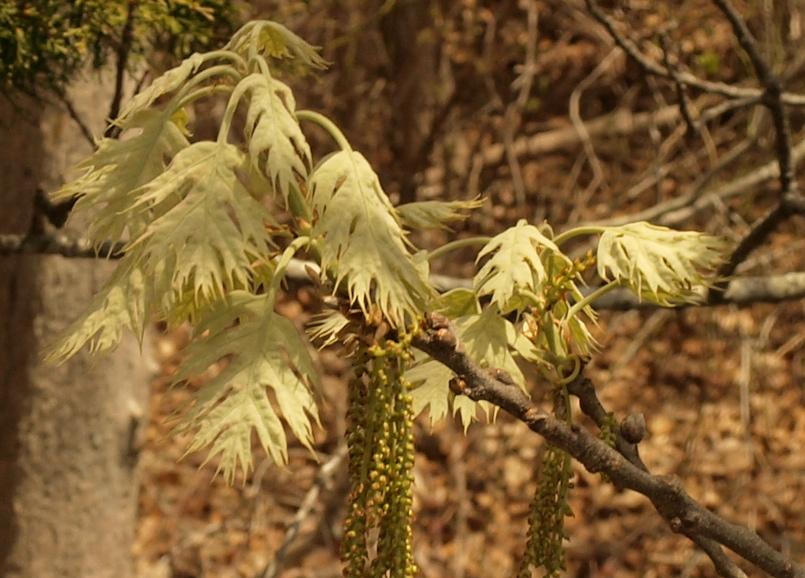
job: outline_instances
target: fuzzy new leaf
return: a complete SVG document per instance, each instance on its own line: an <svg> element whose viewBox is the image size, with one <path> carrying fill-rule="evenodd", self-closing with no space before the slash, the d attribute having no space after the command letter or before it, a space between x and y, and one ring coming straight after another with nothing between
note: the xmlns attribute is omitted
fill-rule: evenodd
<svg viewBox="0 0 805 578"><path fill-rule="evenodd" d="M707 286L713 281L705 275L721 264L728 246L723 239L692 231L678 231L644 222L638 222L618 227L607 228L600 238L597 254L598 273L603 279L621 282L635 292L638 297L660 305L669 306L686 301L696 301L695 286Z"/></svg>
<svg viewBox="0 0 805 578"><path fill-rule="evenodd" d="M306 68L321 69L326 67L326 62L318 53L317 49L306 42L297 35L278 23L267 21L253 21L241 28L231 39L226 48L238 53L244 57L248 57L251 50L280 62L286 61L298 68Z"/></svg>
<svg viewBox="0 0 805 578"><path fill-rule="evenodd" d="M334 271L336 287L345 282L350 301L358 304L366 315L374 304L393 323L399 325L418 314L432 293L423 276L422 271L409 252L406 239L395 212L370 165L361 154L351 151L340 151L328 157L313 172L310 183L312 205L318 216L313 228L313 235L325 239L321 244L322 268L326 271Z"/></svg>
<svg viewBox="0 0 805 578"><path fill-rule="evenodd" d="M214 301L230 290L246 286L254 271L255 262L264 258L273 244L265 226L273 222L265 207L253 197L245 187L239 174L247 163L244 154L233 145L203 141L194 144L179 153L164 173L139 190L138 208L145 213L166 204L172 207L150 224L142 235L131 244L132 248L141 247L144 272L154 278L157 292L166 298L162 306L169 307L188 293L195 299Z"/></svg>
<svg viewBox="0 0 805 578"><path fill-rule="evenodd" d="M403 225L411 229L444 229L448 228L446 224L452 222L464 220L468 217L468 212L479 207L483 204L482 200L475 199L468 201L428 201L408 203L395 207Z"/></svg>
<svg viewBox="0 0 805 578"><path fill-rule="evenodd" d="M186 360L177 373L176 382L204 372L211 365L226 357L230 360L223 370L203 387L178 429L194 433L188 452L210 446L210 458L220 454L219 470L230 483L239 469L246 475L252 466L251 447L251 434L255 431L263 448L276 463L287 463L287 447L286 436L277 412L266 391L271 389L279 411L293 433L306 447L312 448L312 421L318 422L317 409L311 387L316 384L316 372L305 343L292 322L274 312L272 300L264 296L256 296L243 291L235 291L228 296L226 303L199 326L198 332L210 331L208 335L191 344L187 350Z"/></svg>
<svg viewBox="0 0 805 578"><path fill-rule="evenodd" d="M306 180L311 162L311 155L309 146L294 115L295 101L292 92L286 85L263 74L253 74L240 83L250 92L250 100L245 127L245 131L252 163L272 185L275 189L280 191L287 203L290 187L297 187L297 179Z"/></svg>
<svg viewBox="0 0 805 578"><path fill-rule="evenodd" d="M505 370L520 387L524 384L524 377L513 356L512 351L518 339L515 327L507 320L499 315L495 308L488 308L481 313L464 316L453 321L458 341L464 348L468 356L483 366ZM486 402L476 402L465 396L453 396L449 388L449 381L454 373L435 360L426 360L406 372L406 377L414 386L411 392L415 414L429 406L431 422L435 422L446 414L448 402L452 405L453 413L458 414L466 430L477 415L477 410L481 409L487 416L494 415L494 408Z"/></svg>
<svg viewBox="0 0 805 578"><path fill-rule="evenodd" d="M540 255L546 250L561 255L557 246L534 226L529 224L524 220L520 220L517 224L496 236L484 247L477 257L478 262L487 256L492 255L474 277L474 287L479 295L492 295L492 300L503 313L521 305L514 299L520 290L536 293L541 284L547 280L547 273Z"/></svg>
<svg viewBox="0 0 805 578"><path fill-rule="evenodd" d="M194 53L177 66L167 71L155 80L146 88L133 97L122 109L117 121L119 123L124 121L137 112L145 110L153 104L158 98L179 88L207 61L204 54Z"/></svg>
<svg viewBox="0 0 805 578"><path fill-rule="evenodd" d="M124 139L102 139L97 150L77 167L86 170L83 176L68 184L54 194L55 200L66 200L78 195L79 199L74 209L76 213L88 213L93 215L87 231L88 236L97 243L110 240L119 242L126 234L136 236L142 232L147 222L143 217L132 214L131 209L137 202L138 189L162 173L166 166L166 159L170 159L189 144L182 129L167 113L154 110L145 110L132 115L120 125L127 133ZM140 131L137 135L129 138L128 131Z"/></svg>
<svg viewBox="0 0 805 578"><path fill-rule="evenodd" d="M47 360L61 362L71 357L88 344L90 353L104 353L112 350L119 344L124 329L128 329L141 338L148 316L148 304L145 280L140 269L133 265L134 260L128 257L118 268L100 292L93 297L84 315L70 325L59 340L50 348L46 355Z"/></svg>

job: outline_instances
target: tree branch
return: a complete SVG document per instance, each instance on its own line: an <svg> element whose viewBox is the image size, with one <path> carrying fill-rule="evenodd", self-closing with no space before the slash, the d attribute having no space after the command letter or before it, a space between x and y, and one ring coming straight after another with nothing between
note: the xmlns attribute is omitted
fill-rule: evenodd
<svg viewBox="0 0 805 578"><path fill-rule="evenodd" d="M585 0L589 12L607 31L618 46L643 69L645 73L662 78L673 80L673 74L665 67L657 63L649 57L642 53L634 42L620 33L617 29L616 22L604 12L595 0ZM686 71L678 71L678 79L685 85L696 88L704 92L721 95L732 99L751 98L758 99L763 97L764 90L734 86L729 84L704 80ZM780 95L783 103L790 106L805 106L805 95L786 93Z"/></svg>
<svg viewBox="0 0 805 578"><path fill-rule="evenodd" d="M783 100L781 83L762 56L755 40L742 17L729 0L712 0L728 20L739 43L751 60L757 77L765 89L762 102L770 112L775 129L775 145L779 174L780 188L778 205L759 221L742 240L719 272L722 277L729 277L752 251L759 247L778 226L789 217L797 213L804 213L805 202L799 193L795 173L795 162L793 158L789 119ZM709 301L716 302L720 300L726 286L722 283L710 292Z"/></svg>
<svg viewBox="0 0 805 578"><path fill-rule="evenodd" d="M120 128L112 122L118 117L123 96L125 74L129 55L133 39L133 32L136 8L138 3L133 0L129 0L127 8L127 13L126 20L121 35L121 40L117 48L117 57L115 83L115 88L108 115L108 123L105 132L106 137L115 138L120 133Z"/></svg>
<svg viewBox="0 0 805 578"><path fill-rule="evenodd" d="M64 234L42 234L33 235L0 234L0 256L19 254L43 254L58 255L68 258L100 258L119 259L123 257L126 243L103 242L97 248L88 239L72 239ZM774 303L805 298L805 272L794 272L778 275L736 278L731 281L720 303L743 306L761 302ZM597 310L626 310L657 307L652 304L638 301L630 292L617 290L603 296L593 304ZM285 276L298 283L312 283L308 270L319 270L315 263L292 258ZM472 286L471 280L433 274L430 279L432 284L441 290Z"/></svg>
<svg viewBox="0 0 805 578"><path fill-rule="evenodd" d="M675 478L650 474L634 464L626 457L578 425L568 425L541 411L519 387L497 379L495 371L482 369L463 352L449 323L432 315L426 320L424 331L413 340L413 345L452 370L458 378L451 383L454 392L478 401L487 401L503 409L552 444L564 450L585 466L588 471L605 473L616 485L633 490L649 498L657 511L669 524L672 530L696 539L724 576L740 576L717 545L724 546L771 575L780 578L805 578L805 569L786 558L749 529L729 522L703 507L690 497Z"/></svg>

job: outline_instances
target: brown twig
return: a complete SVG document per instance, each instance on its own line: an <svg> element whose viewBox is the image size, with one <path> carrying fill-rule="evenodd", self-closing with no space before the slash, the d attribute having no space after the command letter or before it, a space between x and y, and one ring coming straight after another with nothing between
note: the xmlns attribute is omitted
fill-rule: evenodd
<svg viewBox="0 0 805 578"><path fill-rule="evenodd" d="M123 257L126 243L102 242L97 248L88 239L71 239L63 234L44 234L33 235L0 234L0 256L20 254L43 254L58 255L68 258L107 258L115 260ZM736 278L730 283L722 302L741 306L764 302L769 303L805 298L805 273L794 272L778 275ZM625 291L614 291L601 297L593 306L599 310L626 310L657 307L652 304L638 301L632 294ZM286 277L294 282L307 284L312 282L308 271L318 271L318 266L314 262L292 259L286 271ZM430 278L431 283L440 290L445 291L452 289L472 286L472 280L432 274Z"/></svg>
<svg viewBox="0 0 805 578"><path fill-rule="evenodd" d="M672 74L667 68L657 63L641 52L634 42L619 32L615 21L606 14L594 0L585 0L589 12L607 31L618 46L648 74L672 80ZM764 91L756 88L739 87L725 83L704 80L686 71L679 71L679 79L686 85L708 93L721 95L733 99L751 98L756 100L762 98ZM789 93L781 93L781 99L784 104L791 106L805 106L805 95Z"/></svg>
<svg viewBox="0 0 805 578"><path fill-rule="evenodd" d="M345 443L338 447L332 455L320 468L312 487L308 491L303 499L301 504L288 526L281 545L277 550L273 559L258 575L259 578L274 578L280 574L290 547L297 538L302 524L311 514L322 491L330 485L341 467L347 455L347 447Z"/></svg>
<svg viewBox="0 0 805 578"><path fill-rule="evenodd" d="M775 130L775 145L779 175L780 188L778 205L759 221L741 241L718 273L725 278L733 274L739 265L774 232L781 223L794 214L804 212L805 200L800 196L796 179L794 158L792 147L789 118L783 101L781 82L761 55L756 41L749 30L743 18L734 7L729 0L712 0L729 21L738 42L749 57L759 80L764 87L764 95L762 102L770 112ZM718 302L726 286L725 282L710 292L709 301Z"/></svg>
<svg viewBox="0 0 805 578"><path fill-rule="evenodd" d="M586 467L587 471L604 473L618 486L631 489L649 498L657 511L668 523L672 530L697 539L723 576L740 577L721 550L721 546L726 547L772 576L783 578L805 578L805 570L775 550L754 532L744 527L731 523L700 505L688 495L675 478L653 475L637 466L621 453L579 426L567 424L541 411L521 388L495 378L496 372L483 369L465 354L458 343L451 327L442 319L429 317L422 332L412 344L452 370L458 377L450 383L454 393L464 395L476 401L487 401L501 408L551 443L567 452Z"/></svg>
<svg viewBox="0 0 805 578"><path fill-rule="evenodd" d="M121 39L116 52L116 56L117 60L116 64L115 87L108 115L108 121L104 136L114 138L120 134L120 128L113 123L119 114L123 96L124 88L124 82L127 65L133 39L133 32L137 2L133 0L129 0L127 7L127 14L125 23L121 33Z"/></svg>

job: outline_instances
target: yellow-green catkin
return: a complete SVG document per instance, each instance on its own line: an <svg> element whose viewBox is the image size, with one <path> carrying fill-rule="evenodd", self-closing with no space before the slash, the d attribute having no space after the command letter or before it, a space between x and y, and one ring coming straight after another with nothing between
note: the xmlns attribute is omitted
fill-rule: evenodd
<svg viewBox="0 0 805 578"><path fill-rule="evenodd" d="M402 377L404 363L411 357L408 348L409 338L397 342L391 341L365 348L356 357L355 378L351 381L347 439L349 448L351 493L342 546L345 578L412 578L416 573L412 548L412 494L414 452L412 399L408 392L408 385Z"/></svg>
<svg viewBox="0 0 805 578"><path fill-rule="evenodd" d="M565 569L565 559L564 542L567 538L564 523L565 517L573 515L568 502L568 495L573 486L572 479L571 456L563 450L549 444L542 455L541 466L538 483L530 510L526 549L518 573L518 578L531 578L533 568L542 567L546 578L558 578ZM554 392L554 415L558 418L570 423L571 419L571 410L569 394L565 386L557 386Z"/></svg>
<svg viewBox="0 0 805 578"><path fill-rule="evenodd" d="M572 515L567 499L569 491L572 487L570 461L570 456L562 450L553 446L548 446L542 456L542 467L529 518L528 538L525 552L518 573L518 578L531 578L533 568L542 567L546 577L552 578L559 577L565 568L565 554L563 542L567 539L564 526L564 517Z"/></svg>

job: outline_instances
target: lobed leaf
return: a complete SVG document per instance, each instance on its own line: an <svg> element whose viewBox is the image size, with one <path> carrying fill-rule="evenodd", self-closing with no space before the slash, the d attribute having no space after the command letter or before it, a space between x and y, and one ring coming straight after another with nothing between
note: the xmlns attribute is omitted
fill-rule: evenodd
<svg viewBox="0 0 805 578"><path fill-rule="evenodd" d="M678 231L644 222L637 222L618 227L609 227L603 233L600 239L597 252L597 265L599 276L608 281L619 281L632 290L640 298L668 307L685 301L695 301L698 297L694 290L696 286L708 286L713 280L705 275L716 268L723 261L728 245L724 239L692 231Z"/></svg>
<svg viewBox="0 0 805 578"><path fill-rule="evenodd" d="M376 306L394 324L399 326L420 313L433 292L426 281L421 262L415 262L408 249L406 238L393 208L381 187L377 176L361 153L350 151L340 151L328 157L314 171L310 180L310 192L312 205L318 217L313 226L313 235L325 239L321 246L322 270L334 272L336 288L345 282L350 301L356 303L367 316L371 307Z"/></svg>
<svg viewBox="0 0 805 578"><path fill-rule="evenodd" d="M187 58L174 68L170 69L157 78L146 88L133 97L122 109L116 121L118 124L124 122L136 113L148 109L158 98L179 88L206 62L205 54L196 53Z"/></svg>
<svg viewBox="0 0 805 578"><path fill-rule="evenodd" d="M535 294L548 277L545 266L541 258L541 252L551 251L565 259L555 244L535 227L521 219L516 225L497 235L484 247L477 257L477 261L490 256L475 276L473 282L478 296L492 295L492 302L496 304L502 313L521 307L521 303L516 299L523 290Z"/></svg>
<svg viewBox="0 0 805 578"><path fill-rule="evenodd" d="M141 270L133 264L133 259L127 259L120 265L98 294L93 297L84 314L67 328L62 335L46 352L46 360L54 362L62 362L71 357L88 344L90 353L103 353L113 350L119 344L124 329L129 329L141 338L148 318L148 304L146 283Z"/></svg>
<svg viewBox="0 0 805 578"><path fill-rule="evenodd" d="M248 57L252 47L259 54L281 61L286 61L293 64L302 69L322 69L326 67L326 61L318 54L318 50L285 27L277 23L269 21L253 21L241 28L231 39L225 48L238 53L244 57Z"/></svg>
<svg viewBox="0 0 805 578"><path fill-rule="evenodd" d="M274 189L281 192L287 204L290 187L297 187L297 179L306 180L311 163L311 154L309 146L294 115L295 109L295 101L292 92L286 85L263 74L253 74L242 81L243 86L251 93L245 128L245 134L252 163L272 185Z"/></svg>
<svg viewBox="0 0 805 578"><path fill-rule="evenodd" d="M210 333L188 346L186 359L175 376L176 383L201 373L224 357L230 360L224 369L199 391L192 407L182 421L178 430L195 434L187 452L209 447L209 458L220 456L218 469L231 484L238 470L246 474L252 467L251 441L252 431L256 433L262 447L276 463L287 463L287 445L286 436L276 408L294 435L308 448L312 449L312 421L318 422L318 413L312 389L317 383L316 371L307 347L293 323L273 311L273 299L236 290L228 295L227 302L207 318L197 329L199 334ZM268 390L272 392L274 401L269 399Z"/></svg>
<svg viewBox="0 0 805 578"><path fill-rule="evenodd" d="M408 203L396 207L401 223L411 229L447 229L446 223L464 220L470 215L466 213L483 205L483 200L475 199L468 201L428 201Z"/></svg>
<svg viewBox="0 0 805 578"><path fill-rule="evenodd" d="M215 301L228 291L247 286L257 264L266 257L273 244L265 225L274 223L265 207L249 194L239 175L246 163L245 155L233 145L203 141L195 143L178 154L164 173L137 191L139 198L136 208L145 213L166 205L171 207L150 224L142 234L130 244L129 249L141 248L140 262L146 275L153 279L158 294L163 296L163 309L168 309L186 293L201 301Z"/></svg>
<svg viewBox="0 0 805 578"><path fill-rule="evenodd" d="M190 145L183 130L169 114L154 110L144 110L131 115L120 126L127 131L140 131L134 136L120 140L108 138L103 139L94 153L77 166L86 172L79 178L64 186L53 195L56 200L63 200L78 197L74 212L94 215L86 234L97 243L120 240L126 235L135 236L141 233L147 224L146 215L135 215L130 212L137 201L139 188L158 176L164 171L168 160Z"/></svg>
<svg viewBox="0 0 805 578"><path fill-rule="evenodd" d="M458 339L469 357L485 367L496 368L506 371L518 385L523 386L524 377L512 354L519 338L513 324L499 315L495 308L487 308L482 313L463 316L453 321ZM476 402L465 396L454 396L449 388L449 381L454 375L452 371L436 361L429 359L406 371L405 377L415 386L410 391L413 401L414 416L428 406L432 424L446 415L448 403L452 406L454 415L458 414L466 430L473 420L477 419L478 410L483 411L487 417L494 416L495 408L486 402Z"/></svg>

